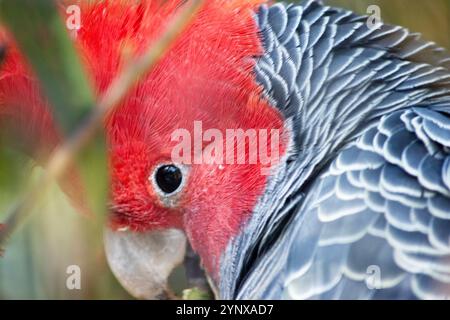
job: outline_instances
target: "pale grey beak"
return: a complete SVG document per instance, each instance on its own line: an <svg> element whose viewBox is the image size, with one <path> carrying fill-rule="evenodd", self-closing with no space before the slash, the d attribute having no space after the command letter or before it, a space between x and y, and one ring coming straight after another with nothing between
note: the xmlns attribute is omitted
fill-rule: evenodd
<svg viewBox="0 0 450 320"><path fill-rule="evenodd" d="M186 238L183 232L179 230L173 229L140 233L128 231L116 231L106 228L104 234L104 242L107 259L110 267L116 277L121 284L130 294L139 299L156 299L165 297L168 291L167 281L174 268L183 262L186 248Z"/></svg>

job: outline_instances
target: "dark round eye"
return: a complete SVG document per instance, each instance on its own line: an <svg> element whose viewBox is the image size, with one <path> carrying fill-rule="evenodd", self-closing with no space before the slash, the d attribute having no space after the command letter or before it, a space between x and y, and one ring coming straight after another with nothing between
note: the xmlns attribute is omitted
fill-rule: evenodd
<svg viewBox="0 0 450 320"><path fill-rule="evenodd" d="M177 166L173 165L163 165L156 170L155 176L156 184L163 192L168 194L172 193L178 189L182 182L183 177L181 170Z"/></svg>

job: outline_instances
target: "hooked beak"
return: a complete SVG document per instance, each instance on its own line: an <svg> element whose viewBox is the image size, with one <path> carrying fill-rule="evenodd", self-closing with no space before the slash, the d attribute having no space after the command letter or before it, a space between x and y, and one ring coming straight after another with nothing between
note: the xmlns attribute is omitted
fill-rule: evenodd
<svg viewBox="0 0 450 320"><path fill-rule="evenodd" d="M112 271L123 287L133 296L140 299L156 299L167 298L168 290L167 281L171 273L176 266L183 262L186 248L186 237L182 231L174 229L146 232L116 231L106 228L104 234L104 242L107 259L110 267Z"/></svg>

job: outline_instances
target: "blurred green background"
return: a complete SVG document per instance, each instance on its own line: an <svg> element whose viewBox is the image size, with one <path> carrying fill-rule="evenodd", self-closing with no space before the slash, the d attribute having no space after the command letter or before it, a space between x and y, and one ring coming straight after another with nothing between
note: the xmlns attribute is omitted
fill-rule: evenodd
<svg viewBox="0 0 450 320"><path fill-rule="evenodd" d="M102 226L80 215L73 210L64 195L55 184L48 197L28 220L24 227L14 234L7 246L4 256L0 260L0 299L127 299L131 298L119 285L108 268L103 251L102 236ZM386 23L403 25L413 31L423 33L426 39L432 40L445 47L450 48L450 0L327 0L327 4L353 10L364 15L369 5L378 5L381 9L382 20ZM5 218L5 214L12 203L17 200L25 179L36 175L40 169L32 167L25 157L5 148L0 148L0 222ZM81 290L70 290L66 289L67 269L71 265L81 266ZM173 281L178 292L183 286L181 269Z"/></svg>

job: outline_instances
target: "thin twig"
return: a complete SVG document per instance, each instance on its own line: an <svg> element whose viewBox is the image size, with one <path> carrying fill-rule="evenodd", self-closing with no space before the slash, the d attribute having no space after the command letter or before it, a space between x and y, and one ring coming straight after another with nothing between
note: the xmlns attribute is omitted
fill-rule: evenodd
<svg viewBox="0 0 450 320"><path fill-rule="evenodd" d="M177 38L192 20L200 8L204 1L202 0L190 0L170 23L165 32L147 51L133 62L129 64L121 74L117 76L99 100L98 104L92 111L85 120L63 144L54 151L48 162L44 172L40 177L37 182L30 185L24 194L21 201L12 208L4 224L0 230L0 248L30 212L40 198L49 188L52 182L63 174L77 154L93 137L105 118L125 97L128 91L144 76L153 69L153 68L170 48Z"/></svg>

